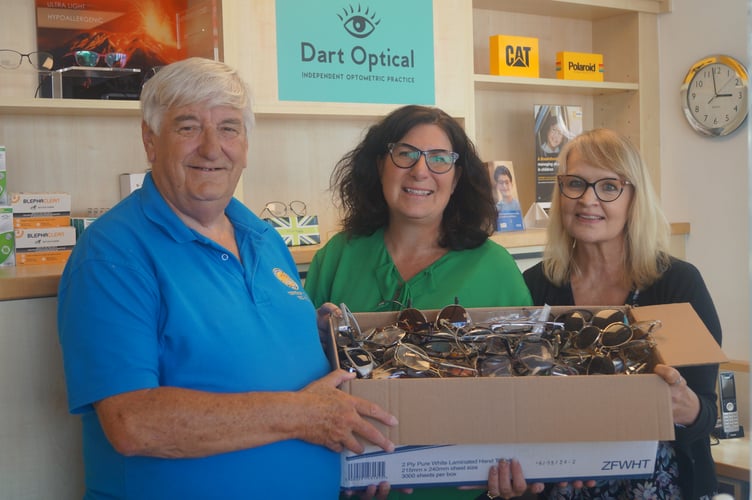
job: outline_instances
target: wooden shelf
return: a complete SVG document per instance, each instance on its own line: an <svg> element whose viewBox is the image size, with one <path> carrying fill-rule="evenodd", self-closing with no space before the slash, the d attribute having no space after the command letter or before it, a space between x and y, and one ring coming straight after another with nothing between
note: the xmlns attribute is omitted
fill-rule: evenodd
<svg viewBox="0 0 752 500"><path fill-rule="evenodd" d="M549 16L589 20L596 20L628 12L643 12L656 14L670 11L670 0L473 0L473 7L477 9L494 10L538 15L542 13Z"/></svg>
<svg viewBox="0 0 752 500"><path fill-rule="evenodd" d="M637 91L639 87L637 83L619 82L599 82L542 78L530 78L474 74L475 90L512 91L522 91L526 92L535 91L545 91L594 96Z"/></svg>
<svg viewBox="0 0 752 500"><path fill-rule="evenodd" d="M64 115L73 116L96 115L100 114L110 116L140 116L139 101L81 99L19 98L0 97L0 114L47 115Z"/></svg>

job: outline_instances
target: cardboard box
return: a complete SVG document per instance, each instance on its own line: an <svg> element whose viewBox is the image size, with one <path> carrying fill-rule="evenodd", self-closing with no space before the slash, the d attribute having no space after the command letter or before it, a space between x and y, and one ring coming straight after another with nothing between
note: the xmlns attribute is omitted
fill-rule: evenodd
<svg viewBox="0 0 752 500"><path fill-rule="evenodd" d="M591 53L567 52L563 51L557 53L556 60L556 77L560 79L598 81L604 81L604 75L603 54Z"/></svg>
<svg viewBox="0 0 752 500"><path fill-rule="evenodd" d="M76 229L71 226L34 229L15 229L16 254L16 265L64 264L69 257L76 241Z"/></svg>
<svg viewBox="0 0 752 500"><path fill-rule="evenodd" d="M538 38L503 35L493 35L489 37L490 51L490 74L494 75L539 78L539 57Z"/></svg>
<svg viewBox="0 0 752 500"><path fill-rule="evenodd" d="M70 225L75 228L76 232L76 239L78 239L84 231L89 225L97 219L96 217L70 217Z"/></svg>
<svg viewBox="0 0 752 500"><path fill-rule="evenodd" d="M69 193L51 192L41 192L35 193L27 192L11 193L11 206L14 208L14 217L37 216L64 215L70 216L71 208L71 197Z"/></svg>
<svg viewBox="0 0 752 500"><path fill-rule="evenodd" d="M72 250L46 250L42 251L35 251L16 253L16 266L51 264L65 264L70 256Z"/></svg>
<svg viewBox="0 0 752 500"><path fill-rule="evenodd" d="M13 207L14 229L29 229L52 228L66 226L70 226L71 197L69 193L42 192L36 193L23 192L19 193L11 193L11 206Z"/></svg>
<svg viewBox="0 0 752 500"><path fill-rule="evenodd" d="M63 227L71 225L71 217L67 215L31 216L20 215L13 218L13 225L15 229L43 229Z"/></svg>
<svg viewBox="0 0 752 500"><path fill-rule="evenodd" d="M71 249L75 246L76 238L76 229L70 225L63 227L59 227L36 229L15 229L15 235L16 247L17 251L52 250L67 250Z"/></svg>
<svg viewBox="0 0 752 500"><path fill-rule="evenodd" d="M674 439L669 386L655 374L639 375L596 375L563 377L539 376L495 378L356 379L343 384L342 390L377 403L398 418L400 425L392 429L375 423L399 447L397 453L387 454L370 448L366 454L342 453L341 486L357 489L386 479L396 488L435 485L486 484L489 463L501 457L520 459L526 479L547 482L579 478L647 477L653 471L657 441ZM632 308L627 311L634 321L661 319L663 327L653 335L658 361L675 366L683 366L723 362L727 359L690 305L685 303ZM355 315L362 330L393 323L398 313L364 313ZM517 308L469 309L473 321L482 321ZM558 307L553 312L569 310L573 307ZM429 319L436 316L434 311L425 313ZM329 354L336 360L334 349L330 347Z"/></svg>
<svg viewBox="0 0 752 500"><path fill-rule="evenodd" d="M125 198L133 192L141 187L143 183L146 173L125 173L120 175L120 191L121 199Z"/></svg>

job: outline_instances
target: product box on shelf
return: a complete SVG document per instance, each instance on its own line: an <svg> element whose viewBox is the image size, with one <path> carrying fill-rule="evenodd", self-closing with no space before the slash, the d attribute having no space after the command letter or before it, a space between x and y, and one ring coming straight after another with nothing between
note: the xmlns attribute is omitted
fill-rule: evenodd
<svg viewBox="0 0 752 500"><path fill-rule="evenodd" d="M17 265L50 264L58 264L66 262L76 242L76 229L71 226L63 227L39 228L15 228L16 261Z"/></svg>
<svg viewBox="0 0 752 500"><path fill-rule="evenodd" d="M120 191L121 199L125 198L134 191L142 186L146 173L125 173L121 174L119 178L120 184Z"/></svg>
<svg viewBox="0 0 752 500"><path fill-rule="evenodd" d="M391 428L375 423L398 447L393 454L368 445L364 454L342 453L341 487L358 488L387 480L394 487L411 487L486 483L489 466L501 458L518 459L528 480L554 482L574 479L625 478L647 477L653 472L658 441L675 439L669 386L655 374L634 375L585 375L559 376L357 379L344 383L341 390L376 403L397 417L400 425ZM656 360L674 366L685 366L725 362L727 359L689 303L625 308L632 321L660 320L663 326L654 334ZM394 323L398 313L356 313L355 317L362 330ZM484 321L519 308L468 309L473 321ZM335 366L339 366L336 351L330 342L328 353ZM573 307L557 307L552 312L558 313ZM438 311L425 311L430 321Z"/></svg>
<svg viewBox="0 0 752 500"><path fill-rule="evenodd" d="M52 192L40 192L36 193L26 192L11 193L11 205L14 211L14 228L19 229L48 228L70 226L71 198L70 193Z"/></svg>
<svg viewBox="0 0 752 500"><path fill-rule="evenodd" d="M603 54L589 53L569 52L563 51L556 54L556 77L560 79L595 81L604 81L604 76Z"/></svg>
<svg viewBox="0 0 752 500"><path fill-rule="evenodd" d="M489 37L490 59L490 74L494 75L539 78L539 55L538 38L504 35L493 35Z"/></svg>
<svg viewBox="0 0 752 500"><path fill-rule="evenodd" d="M13 220L13 214L12 207L8 206L0 206L0 267L12 266L15 265L15 252Z"/></svg>
<svg viewBox="0 0 752 500"><path fill-rule="evenodd" d="M84 231L89 225L97 219L97 217L71 217L70 222L71 226L75 228L76 232L76 239L78 239Z"/></svg>

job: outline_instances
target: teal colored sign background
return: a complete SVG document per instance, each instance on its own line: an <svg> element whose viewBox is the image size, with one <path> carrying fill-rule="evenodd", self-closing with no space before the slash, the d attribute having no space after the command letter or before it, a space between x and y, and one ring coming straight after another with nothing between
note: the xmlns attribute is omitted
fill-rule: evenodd
<svg viewBox="0 0 752 500"><path fill-rule="evenodd" d="M433 105L435 101L434 70L433 20L432 0L381 0L344 2L340 0L276 0L278 91L280 100Z"/></svg>

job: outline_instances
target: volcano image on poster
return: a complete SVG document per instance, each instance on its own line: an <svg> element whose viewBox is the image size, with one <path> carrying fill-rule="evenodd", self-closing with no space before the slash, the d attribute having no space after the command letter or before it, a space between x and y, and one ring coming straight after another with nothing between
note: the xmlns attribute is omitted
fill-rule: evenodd
<svg viewBox="0 0 752 500"><path fill-rule="evenodd" d="M36 0L37 50L51 53L54 58L53 70L80 66L75 57L76 51L89 51L100 55L94 66L98 68L108 68L105 55L113 53L125 53L125 64L116 67L135 68L140 70L139 81L163 65L195 55L218 58L217 49L219 45L219 22L217 18L219 0L205 0L201 2L190 2L190 9L188 0L94 0L75 2L43 0ZM202 38L201 43L209 46L203 50L197 49L190 36L196 33L208 34L208 38Z"/></svg>

